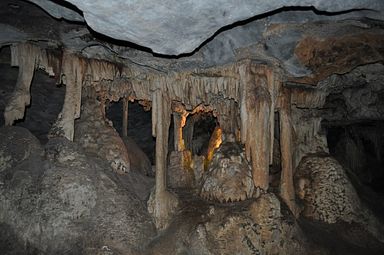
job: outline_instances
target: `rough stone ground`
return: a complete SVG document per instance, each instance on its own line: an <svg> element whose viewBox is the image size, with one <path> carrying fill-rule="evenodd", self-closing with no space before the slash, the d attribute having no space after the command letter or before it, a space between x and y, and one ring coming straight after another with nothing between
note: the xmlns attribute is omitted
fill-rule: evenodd
<svg viewBox="0 0 384 255"><path fill-rule="evenodd" d="M185 190L176 190L182 203L179 213L167 230L151 241L145 254L154 255L173 254L278 254L344 255L348 254L352 255L381 254L384 249L384 244L379 241L360 224L341 222L330 224L312 220L302 216L296 221L286 206L277 199L274 194L264 194L260 198L239 202L223 204L208 202Z"/></svg>
<svg viewBox="0 0 384 255"><path fill-rule="evenodd" d="M125 175L119 175L113 172L108 162L83 151L80 146L62 138L53 138L42 148L38 140L27 130L19 127L0 128L0 134L9 139L0 139L0 151L7 152L12 160L4 159L0 173L0 254L141 254L145 255L166 254L314 254L318 255L343 254L382 254L384 246L374 235L363 226L354 222L338 222L330 224L302 217L297 222L287 208L273 193L262 194L258 199L254 198L239 202L224 204L204 201L198 195L196 190L173 190L178 196L181 202L177 215L166 230L157 233L145 206L150 190L153 185L153 180L135 171ZM14 146L10 141L24 142L22 146ZM342 170L335 162L330 169ZM309 161L315 164L325 159L320 159Z"/></svg>
<svg viewBox="0 0 384 255"><path fill-rule="evenodd" d="M257 199L227 204L209 203L194 195L185 191L177 190L182 202L179 214L174 220L168 229L152 241L148 247L147 254L155 255L160 254L281 254L307 254L307 244L304 236L298 226L290 216L283 217L280 208L280 203L274 194L266 194Z"/></svg>

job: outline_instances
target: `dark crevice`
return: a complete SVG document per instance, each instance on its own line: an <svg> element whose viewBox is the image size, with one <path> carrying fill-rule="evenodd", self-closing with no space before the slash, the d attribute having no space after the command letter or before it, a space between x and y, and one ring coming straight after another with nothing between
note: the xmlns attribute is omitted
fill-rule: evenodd
<svg viewBox="0 0 384 255"><path fill-rule="evenodd" d="M48 134L57 117L61 111L64 102L65 94L65 87L56 87L55 80L42 71L36 70L32 81L30 93L31 93L31 101L30 105L26 107L24 118L15 122L15 126L25 127L41 141L44 145L48 140Z"/></svg>
<svg viewBox="0 0 384 255"><path fill-rule="evenodd" d="M328 124L325 128L327 131L327 139L330 153L344 165L349 170L349 174L354 176L361 183L370 187L373 191L384 194L384 133L382 132L384 129L384 121L362 121L364 122L336 126Z"/></svg>
<svg viewBox="0 0 384 255"><path fill-rule="evenodd" d="M136 143L144 152L150 160L153 165L154 163L155 149L155 139L152 135L152 124L151 111L145 111L144 107L137 101L134 102L129 102L128 107L128 136L133 139ZM123 136L122 128L123 122L123 103L121 99L120 101L116 102L112 102L107 106L106 113L108 119L112 121L113 126L120 135Z"/></svg>
<svg viewBox="0 0 384 255"><path fill-rule="evenodd" d="M197 155L201 156L202 155L206 156L208 149L209 141L213 133L215 128L218 124L216 117L214 117L212 112L199 112L194 114L187 117L186 124L183 130L183 135L185 143L186 149L190 150L193 155Z"/></svg>

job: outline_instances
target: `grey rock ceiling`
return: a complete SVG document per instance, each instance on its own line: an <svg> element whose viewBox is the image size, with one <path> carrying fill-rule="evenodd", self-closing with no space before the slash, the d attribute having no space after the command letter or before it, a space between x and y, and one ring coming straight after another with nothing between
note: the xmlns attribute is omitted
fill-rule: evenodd
<svg viewBox="0 0 384 255"><path fill-rule="evenodd" d="M153 0L70 0L64 1L28 0L38 5L55 17L75 21L85 21L89 27L97 32L118 40L128 41L144 47L150 48L153 52L166 55L178 55L192 52L204 42L210 38L220 29L235 23L278 10L284 7L312 7L319 11L330 13L342 13L351 11L356 16L384 20L384 1L380 0L317 0L313 1L307 0L245 0L241 1L235 0Z"/></svg>

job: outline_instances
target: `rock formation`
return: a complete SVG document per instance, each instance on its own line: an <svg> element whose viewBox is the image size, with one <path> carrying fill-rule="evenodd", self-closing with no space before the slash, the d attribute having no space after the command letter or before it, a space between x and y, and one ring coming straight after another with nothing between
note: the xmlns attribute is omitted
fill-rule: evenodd
<svg viewBox="0 0 384 255"><path fill-rule="evenodd" d="M228 202L233 202L242 201L253 196L254 186L252 176L251 169L240 146L235 141L231 142L223 142L215 152L213 158L209 164L207 171L203 173L201 184L200 196L208 200L213 200L225 203Z"/></svg>
<svg viewBox="0 0 384 255"><path fill-rule="evenodd" d="M321 1L284 0L264 1L169 1L77 1L4 0L0 4L0 121L0 161L0 249L7 253L70 254L309 254L380 254L384 249L383 228L384 138L382 131L384 124L384 50L384 2L375 0Z"/></svg>

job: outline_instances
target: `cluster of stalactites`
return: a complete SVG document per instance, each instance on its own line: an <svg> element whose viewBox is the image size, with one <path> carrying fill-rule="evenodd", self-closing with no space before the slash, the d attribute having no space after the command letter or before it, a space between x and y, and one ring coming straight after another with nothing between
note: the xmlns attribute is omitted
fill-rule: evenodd
<svg viewBox="0 0 384 255"><path fill-rule="evenodd" d="M82 86L92 86L97 92L102 100L117 101L122 98L130 100L139 100L152 108L153 135L157 138L156 160L157 170L161 174L156 178L159 193L166 189L164 173L167 154L168 131L172 114L180 124L177 130L180 137L183 124L187 115L202 107L204 111L212 111L217 118L223 133L235 134L245 146L246 159L251 162L253 181L256 188L264 191L268 190L269 166L272 162L274 122L274 115L277 110L284 114L279 128L283 129L281 140L285 143L282 145L283 161L283 178L282 183L288 183L288 191L282 193L291 193L292 160L291 121L290 110L291 102L279 103L286 96L282 91L279 75L270 67L245 61L223 67L168 74L160 73L140 67L134 66L127 67L101 60L85 59L75 54L65 51L61 54L53 55L31 44L19 44L12 47L12 64L20 66L18 81L14 94L7 107L5 113L6 124L11 125L15 120L23 117L25 106L30 103L30 96L29 89L35 68L41 68L61 78L61 82L66 85L66 92L63 107L50 133L51 136L63 136L73 141L74 133L74 120L80 116ZM176 135L178 149L182 150L184 145L181 138ZM292 200L292 195L287 195L287 200ZM178 110L172 105L179 104Z"/></svg>
<svg viewBox="0 0 384 255"><path fill-rule="evenodd" d="M52 57L44 50L42 50L38 47L27 43L25 44L19 44L11 45L11 66L19 66L19 71L17 81L12 95L5 109L4 113L5 125L12 125L15 121L23 118L25 113L25 107L30 105L30 88L33 76L36 69L44 69L51 75L55 75L52 66L56 67L52 60Z"/></svg>

